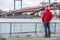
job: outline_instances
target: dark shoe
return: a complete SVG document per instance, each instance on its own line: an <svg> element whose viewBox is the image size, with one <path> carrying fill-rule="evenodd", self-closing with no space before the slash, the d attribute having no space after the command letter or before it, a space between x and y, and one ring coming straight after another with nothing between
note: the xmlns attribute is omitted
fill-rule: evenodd
<svg viewBox="0 0 60 40"><path fill-rule="evenodd" d="M43 38L50 38L50 36L46 36Z"/></svg>
<svg viewBox="0 0 60 40"><path fill-rule="evenodd" d="M47 36L43 37L46 38L47 38Z"/></svg>
<svg viewBox="0 0 60 40"><path fill-rule="evenodd" d="M50 38L50 36L46 37L49 38Z"/></svg>

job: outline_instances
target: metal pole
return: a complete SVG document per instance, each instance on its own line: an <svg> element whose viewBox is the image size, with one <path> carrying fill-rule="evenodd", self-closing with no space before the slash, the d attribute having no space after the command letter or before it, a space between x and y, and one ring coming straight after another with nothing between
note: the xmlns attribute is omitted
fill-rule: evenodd
<svg viewBox="0 0 60 40"><path fill-rule="evenodd" d="M14 11L15 9L15 1L17 0L14 0Z"/></svg>
<svg viewBox="0 0 60 40"><path fill-rule="evenodd" d="M49 9L50 7L50 0L49 1Z"/></svg>
<svg viewBox="0 0 60 40"><path fill-rule="evenodd" d="M37 32L37 23L35 23L35 36Z"/></svg>
<svg viewBox="0 0 60 40"><path fill-rule="evenodd" d="M54 7L55 5L55 17L56 19L56 14L57 16L56 11L56 1Z"/></svg>
<svg viewBox="0 0 60 40"><path fill-rule="evenodd" d="M22 10L22 0L14 0L14 9L15 11L16 3L15 5L16 1L20 1L21 3L20 7L21 7Z"/></svg>
<svg viewBox="0 0 60 40"><path fill-rule="evenodd" d="M10 36L11 38L12 30L12 21L10 24Z"/></svg>
<svg viewBox="0 0 60 40"><path fill-rule="evenodd" d="M1 22L0 24L0 37L1 35Z"/></svg>
<svg viewBox="0 0 60 40"><path fill-rule="evenodd" d="M54 31L56 35L56 24L55 22Z"/></svg>
<svg viewBox="0 0 60 40"><path fill-rule="evenodd" d="M22 33L22 26L23 28L22 24L24 23L21 23L20 30Z"/></svg>
<svg viewBox="0 0 60 40"><path fill-rule="evenodd" d="M21 10L22 8L22 0L21 1Z"/></svg>

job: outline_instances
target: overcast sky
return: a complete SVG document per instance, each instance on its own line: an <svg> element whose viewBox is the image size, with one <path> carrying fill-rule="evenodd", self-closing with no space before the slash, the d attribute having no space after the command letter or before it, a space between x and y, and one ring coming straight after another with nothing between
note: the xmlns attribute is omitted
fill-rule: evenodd
<svg viewBox="0 0 60 40"><path fill-rule="evenodd" d="M14 1L15 0L0 0L0 9L7 10L13 10L14 4L13 5ZM39 0L21 0L23 1L22 5L24 9L24 7L29 7L36 6L40 4L40 2L44 2L42 1L47 2L48 2L48 0L44 0L46 1L42 0L41 1ZM16 6L17 4L16 9L19 9L20 8L19 5L20 7L20 2L16 1ZM51 0L51 2L54 2L56 0ZM60 2L59 0L56 1L59 2ZM18 7L19 8L17 8L17 7Z"/></svg>

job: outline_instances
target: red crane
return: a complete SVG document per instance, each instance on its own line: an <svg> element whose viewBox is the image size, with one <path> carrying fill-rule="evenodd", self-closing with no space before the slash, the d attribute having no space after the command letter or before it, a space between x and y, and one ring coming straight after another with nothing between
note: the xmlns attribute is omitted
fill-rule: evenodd
<svg viewBox="0 0 60 40"><path fill-rule="evenodd" d="M37 6L37 7L30 8L18 10L12 11L11 13L7 12L6 14L14 14L27 12L33 12L32 15L37 12L44 10L44 8L47 8L45 7L41 7ZM59 8L57 7L53 6L58 4L56 3L52 3L49 8L51 9L49 10L54 10Z"/></svg>

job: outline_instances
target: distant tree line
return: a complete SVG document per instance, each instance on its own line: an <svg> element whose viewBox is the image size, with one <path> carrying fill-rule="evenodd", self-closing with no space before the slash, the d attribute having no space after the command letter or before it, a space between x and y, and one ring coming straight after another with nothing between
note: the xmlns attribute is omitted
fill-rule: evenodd
<svg viewBox="0 0 60 40"><path fill-rule="evenodd" d="M2 14L4 12L1 8L0 10L0 14Z"/></svg>

